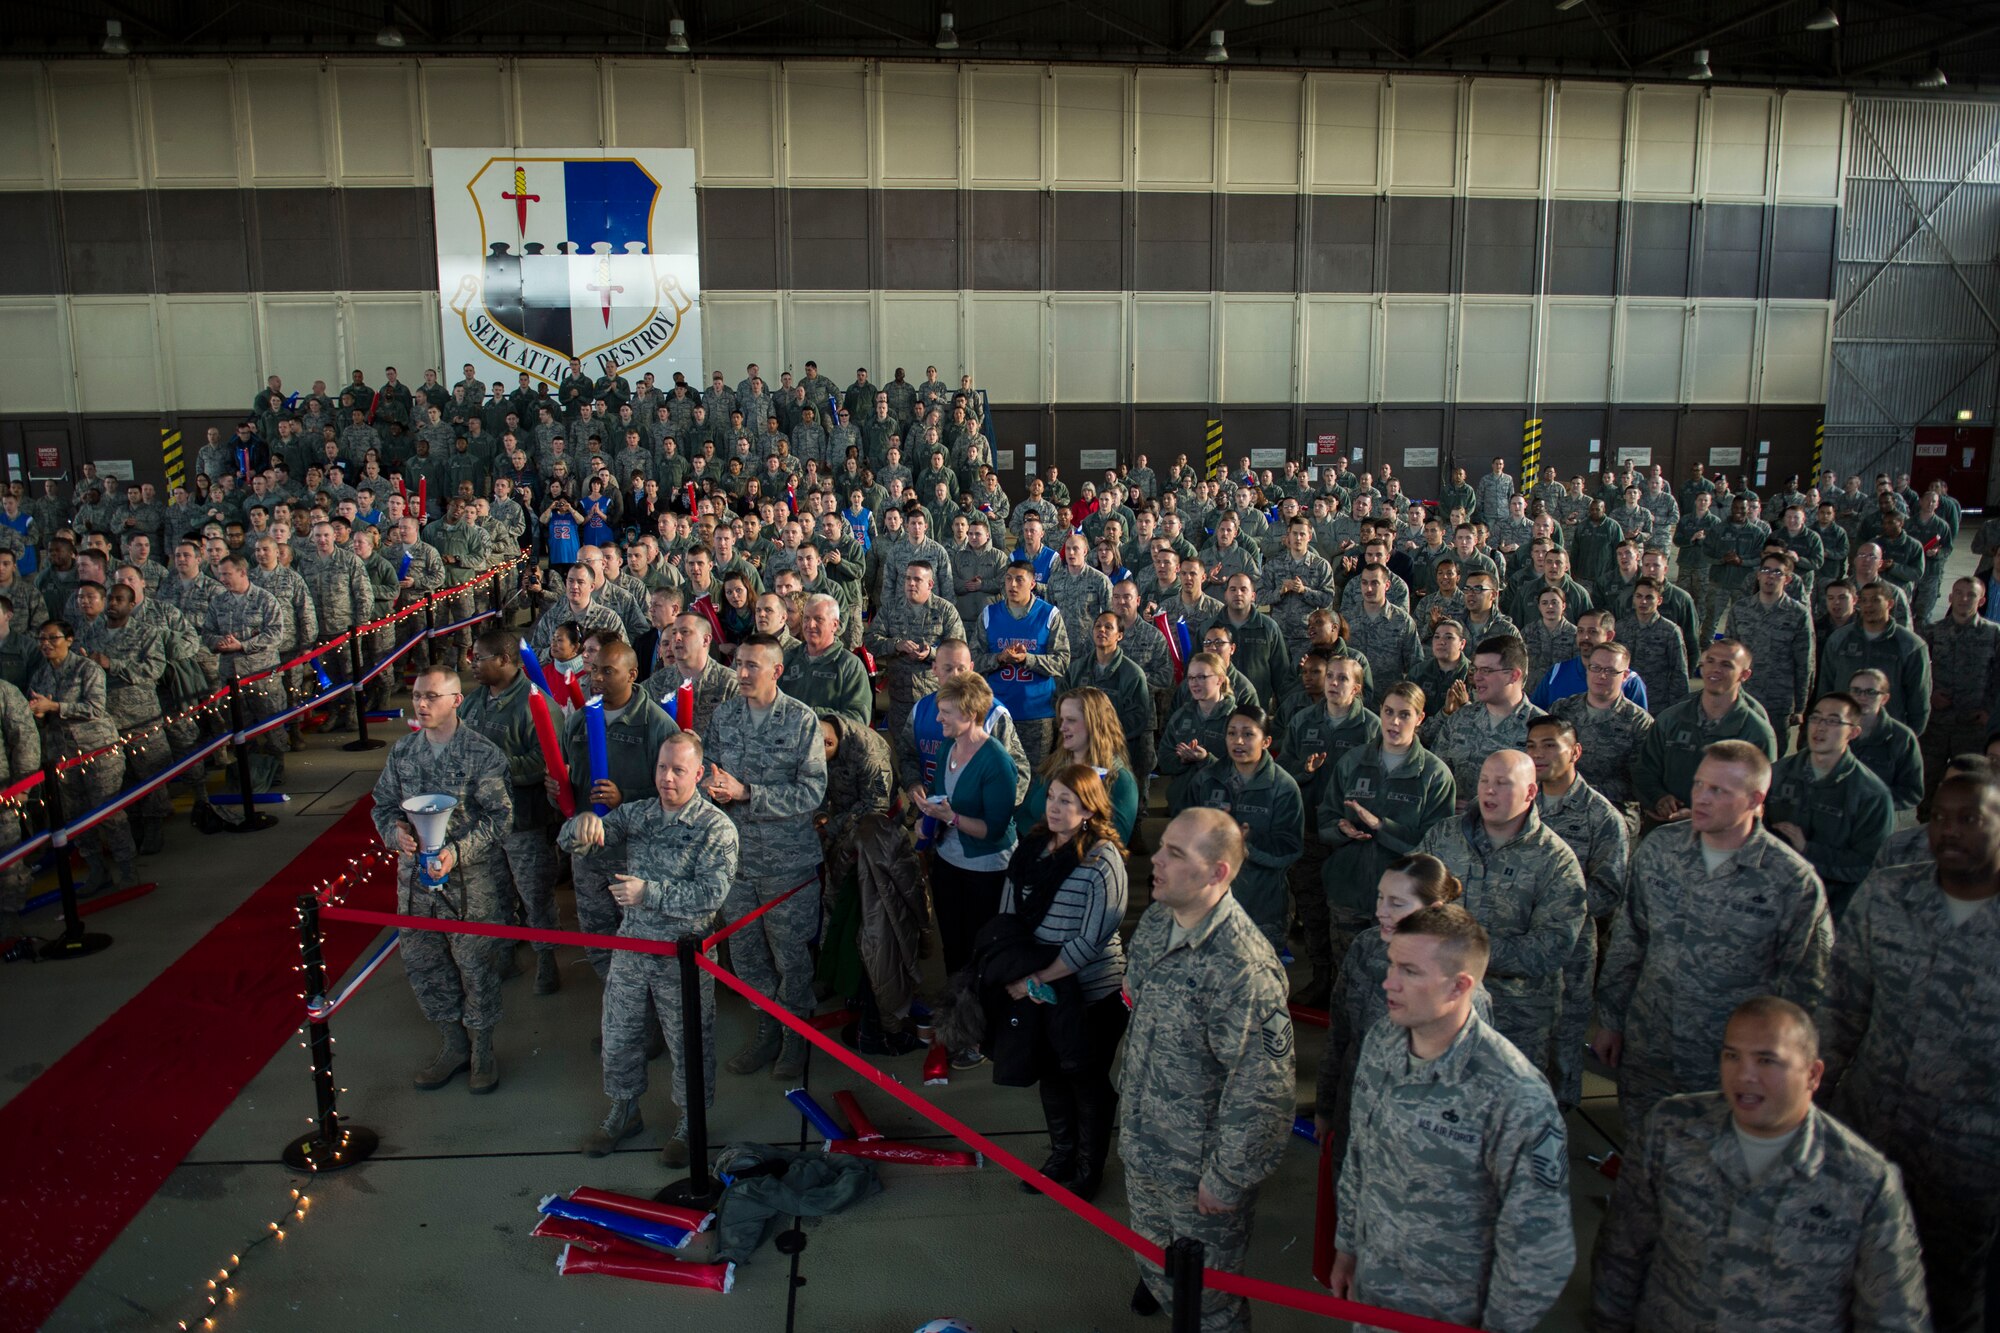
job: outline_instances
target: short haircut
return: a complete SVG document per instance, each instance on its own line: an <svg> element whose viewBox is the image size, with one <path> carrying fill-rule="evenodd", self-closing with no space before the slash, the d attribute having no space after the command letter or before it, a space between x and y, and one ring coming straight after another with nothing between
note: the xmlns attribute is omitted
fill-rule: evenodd
<svg viewBox="0 0 2000 1333"><path fill-rule="evenodd" d="M672 746L681 746L693 749L697 762L701 761L705 755L705 748L701 737L695 732L683 729L670 734L662 743L662 750Z"/></svg>
<svg viewBox="0 0 2000 1333"><path fill-rule="evenodd" d="M1852 695L1844 691L1834 691L1821 695L1815 703L1830 701L1836 702L1848 710L1855 716L1860 716L1863 711L1857 699Z"/></svg>
<svg viewBox="0 0 2000 1333"><path fill-rule="evenodd" d="M521 662L518 634L515 630L504 628L492 628L481 633L476 640L477 647L488 656L501 659L517 665Z"/></svg>
<svg viewBox="0 0 2000 1333"><path fill-rule="evenodd" d="M1514 635L1495 635L1479 641L1474 651L1474 656L1493 655L1500 657L1503 668L1519 672L1525 677L1529 663L1529 657L1523 640Z"/></svg>
<svg viewBox="0 0 2000 1333"><path fill-rule="evenodd" d="M1487 931L1470 913L1456 903L1440 903L1418 909L1398 923L1395 930L1397 936L1426 937L1441 941L1439 951L1443 959L1454 971L1468 973L1476 980L1483 980L1490 957L1491 947Z"/></svg>
<svg viewBox="0 0 2000 1333"><path fill-rule="evenodd" d="M1778 996L1765 994L1751 997L1738 1005L1731 1013L1729 1022L1733 1024L1739 1018L1761 1019L1775 1022L1788 1029L1801 1045L1808 1064L1819 1059L1819 1040L1815 1023L1811 1015L1795 1002Z"/></svg>
<svg viewBox="0 0 2000 1333"><path fill-rule="evenodd" d="M1704 748L1703 757L1722 763L1734 764L1745 768L1750 774L1753 788L1768 792L1773 766L1763 748L1751 742L1733 739L1714 742Z"/></svg>
<svg viewBox="0 0 2000 1333"><path fill-rule="evenodd" d="M1531 720L1526 728L1531 736L1536 729L1545 727L1553 729L1560 735L1565 736L1573 745L1578 741L1575 726L1568 720L1553 714L1544 714Z"/></svg>
<svg viewBox="0 0 2000 1333"><path fill-rule="evenodd" d="M450 679L456 692L463 693L463 683L458 671L451 666L433 663L419 670L416 678L420 680L427 677L438 677Z"/></svg>
<svg viewBox="0 0 2000 1333"><path fill-rule="evenodd" d="M1592 657L1599 652L1610 652L1619 658L1621 666L1629 667L1631 659L1631 650L1627 644L1614 640L1608 640L1591 650Z"/></svg>
<svg viewBox="0 0 2000 1333"><path fill-rule="evenodd" d="M1229 865L1232 876L1244 866L1246 845L1239 825L1222 811L1207 807L1192 807L1175 816L1175 820L1188 819L1194 826L1194 847L1209 864L1222 863Z"/></svg>

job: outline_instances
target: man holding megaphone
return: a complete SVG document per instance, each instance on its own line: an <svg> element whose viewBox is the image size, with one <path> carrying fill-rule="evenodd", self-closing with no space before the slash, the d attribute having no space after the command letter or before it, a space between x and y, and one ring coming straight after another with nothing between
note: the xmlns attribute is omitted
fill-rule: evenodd
<svg viewBox="0 0 2000 1333"><path fill-rule="evenodd" d="M488 739L460 723L457 712L463 690L459 675L449 667L431 666L418 675L410 695L420 729L395 743L375 787L373 819L384 844L398 855L398 913L499 924L506 920L506 902L494 857L513 820L506 755ZM400 943L406 970L422 1011L439 1029L443 1042L437 1054L412 1077L414 1086L425 1091L445 1086L459 1070L470 1067L470 1091L485 1094L497 1086L498 1073L491 1035L501 1013L500 968L509 943L485 937L408 930Z"/></svg>

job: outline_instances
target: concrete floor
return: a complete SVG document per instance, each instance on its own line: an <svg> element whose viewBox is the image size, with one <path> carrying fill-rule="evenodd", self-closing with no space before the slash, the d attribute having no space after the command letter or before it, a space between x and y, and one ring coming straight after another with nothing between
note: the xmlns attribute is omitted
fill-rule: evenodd
<svg viewBox="0 0 2000 1333"><path fill-rule="evenodd" d="M1005 1172L881 1166L886 1192L844 1214L804 1226L808 1246L792 1260L768 1246L740 1270L732 1295L554 1274L556 1243L529 1237L539 1196L586 1184L649 1194L671 1179L654 1156L674 1120L662 1061L645 1103L648 1131L613 1157L586 1162L573 1146L605 1109L592 1050L600 987L577 950L563 949L565 990L538 999L526 974L507 983L498 1094L473 1099L461 1079L439 1093L415 1093L407 1079L432 1042L396 963L384 967L334 1021L343 1113L382 1134L382 1150L362 1168L315 1182L309 1215L276 1241L267 1231L300 1181L276 1157L313 1109L307 1058L295 1043L281 1049L69 1296L50 1329L167 1329L202 1305L203 1283L232 1252L244 1255L239 1290L217 1327L257 1330L510 1326L542 1330L605 1328L637 1318L695 1319L712 1331L898 1333L950 1314L987 1333L1164 1328L1125 1309L1136 1271L1123 1249L1053 1203L1019 1193ZM12 1096L147 983L368 791L380 761L317 738L291 759L279 825L258 835L203 837L177 822L166 854L141 864L160 890L92 919L117 940L106 954L69 964L0 967L0 1104ZM1315 1149L1297 1139L1262 1196L1248 1272L1280 1282L1309 1286ZM1038 1102L1032 1091L996 1088L977 1070L924 1094L1033 1162L1046 1152ZM806 1147L818 1141L770 1078L721 1076L710 1136ZM1570 1144L1579 1263L1561 1302L1542 1327L1560 1333L1585 1327L1589 1252L1610 1184L1583 1159L1607 1146L1597 1128L1572 1114ZM946 1142L914 1115L871 1092L862 1101L890 1137ZM1608 1081L1587 1074L1584 1114L1614 1136L1622 1133ZM805 1082L824 1104L855 1079L831 1060L814 1055ZM749 1031L748 1007L724 993L718 1039L725 1057ZM1320 1050L1316 1029L1300 1030L1299 1103L1311 1101ZM1257 1328L1290 1331L1340 1326L1275 1307L1256 1309ZM1122 1178L1115 1154L1100 1205L1122 1215ZM885 1066L913 1087L922 1081L918 1055ZM1144 858L1134 858L1134 920L1143 901ZM1951 573L1970 570L1969 531Z"/></svg>

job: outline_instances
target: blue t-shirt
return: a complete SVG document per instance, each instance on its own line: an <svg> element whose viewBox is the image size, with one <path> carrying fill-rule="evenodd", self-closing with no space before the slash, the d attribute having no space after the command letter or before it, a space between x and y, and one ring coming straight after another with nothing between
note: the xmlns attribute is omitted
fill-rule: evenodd
<svg viewBox="0 0 2000 1333"><path fill-rule="evenodd" d="M1587 688L1586 672L1581 659L1573 657L1550 666L1530 696L1530 702L1547 711L1559 700L1585 692ZM1623 696L1650 712L1648 695L1643 681L1636 672L1628 672L1622 691Z"/></svg>

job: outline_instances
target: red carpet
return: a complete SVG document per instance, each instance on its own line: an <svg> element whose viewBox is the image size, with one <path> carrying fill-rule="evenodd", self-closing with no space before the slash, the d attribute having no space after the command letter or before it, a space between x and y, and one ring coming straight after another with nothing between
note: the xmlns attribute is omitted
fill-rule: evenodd
<svg viewBox="0 0 2000 1333"><path fill-rule="evenodd" d="M0 1110L0 1330L38 1329L248 1083L295 1032L303 1017L294 966L300 958L294 900L376 841L366 797L132 999ZM378 932L372 927L327 923L324 951L330 982L341 976ZM297 1126L313 1108L308 1066L299 1055ZM376 887L350 895L355 906L391 906L386 875ZM118 951L51 967L116 968ZM268 1145L275 1164L282 1144Z"/></svg>

